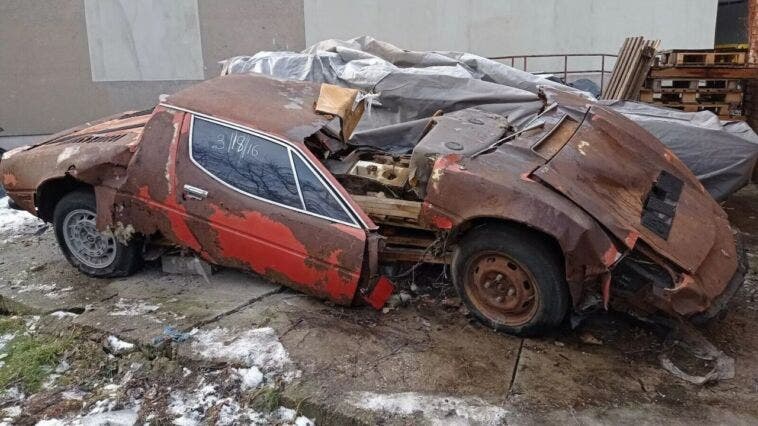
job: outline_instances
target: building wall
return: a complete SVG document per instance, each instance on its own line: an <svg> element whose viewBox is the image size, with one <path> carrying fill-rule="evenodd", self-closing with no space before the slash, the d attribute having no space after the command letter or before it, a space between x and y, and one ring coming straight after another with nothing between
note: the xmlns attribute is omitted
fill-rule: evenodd
<svg viewBox="0 0 758 426"><path fill-rule="evenodd" d="M219 69L217 62L231 56L266 50L299 50L321 39L371 35L409 49L465 50L487 56L552 53L616 53L624 37L636 34L663 40L663 48L712 48L718 0L400 0L55 0L0 0L0 124L5 130L0 136L47 134L119 111L144 108L155 104L159 93L171 93L200 79L215 76ZM548 65L532 60L530 70Z"/></svg>
<svg viewBox="0 0 758 426"><path fill-rule="evenodd" d="M307 45L326 38L350 38L366 34L409 49L424 50L450 50L467 51L485 56L567 53L616 53L625 37L639 35L662 40L662 48L713 48L717 0L433 0L305 0L305 36Z"/></svg>
<svg viewBox="0 0 758 426"><path fill-rule="evenodd" d="M253 1L245 0L81 0L0 0L0 93L3 97L0 107L0 136L25 135L52 133L83 122L125 110L145 108L155 104L160 94L174 92L199 80L217 75L219 71L218 61L234 55L252 53L262 50L301 49L305 47L302 0ZM161 13L173 15L168 19L161 17Z"/></svg>

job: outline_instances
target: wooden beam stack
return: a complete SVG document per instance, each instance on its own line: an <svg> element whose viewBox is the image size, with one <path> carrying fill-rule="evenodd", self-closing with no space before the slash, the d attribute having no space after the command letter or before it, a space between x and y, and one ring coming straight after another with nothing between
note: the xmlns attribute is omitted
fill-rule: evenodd
<svg viewBox="0 0 758 426"><path fill-rule="evenodd" d="M620 50L608 84L602 94L600 99L617 100L636 100L650 68L661 40L645 40L642 36L626 38Z"/></svg>

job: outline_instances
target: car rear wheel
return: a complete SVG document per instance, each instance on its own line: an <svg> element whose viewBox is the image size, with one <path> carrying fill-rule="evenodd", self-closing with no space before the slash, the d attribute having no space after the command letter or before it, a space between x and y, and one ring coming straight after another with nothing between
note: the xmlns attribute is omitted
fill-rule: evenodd
<svg viewBox="0 0 758 426"><path fill-rule="evenodd" d="M475 317L488 326L500 331L517 335L534 335L543 333L561 323L569 307L569 297L560 256L555 247L541 236L519 228L502 225L485 225L474 229L465 235L454 253L452 265L454 283L463 301Z"/></svg>
<svg viewBox="0 0 758 426"><path fill-rule="evenodd" d="M120 243L111 232L99 232L96 228L96 202L94 194L89 191L78 190L65 195L56 205L54 213L54 227L57 241L69 263L87 275L95 277L112 277L125 276L134 272L141 264L141 244L134 238L127 244Z"/></svg>

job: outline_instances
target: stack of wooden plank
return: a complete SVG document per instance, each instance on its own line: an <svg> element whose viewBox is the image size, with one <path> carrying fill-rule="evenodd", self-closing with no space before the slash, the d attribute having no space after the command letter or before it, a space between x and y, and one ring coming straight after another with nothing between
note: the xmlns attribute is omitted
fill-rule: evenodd
<svg viewBox="0 0 758 426"><path fill-rule="evenodd" d="M670 50L660 52L640 94L641 101L678 109L689 112L708 110L713 112L723 119L743 119L743 94L744 80L758 76L758 69L749 67L747 63L747 52L743 50Z"/></svg>
<svg viewBox="0 0 758 426"><path fill-rule="evenodd" d="M643 84L654 59L656 51L660 44L660 40L645 40L642 36L626 38L620 50L612 73L609 82L601 96L601 99L619 100L626 99L636 100L640 90Z"/></svg>

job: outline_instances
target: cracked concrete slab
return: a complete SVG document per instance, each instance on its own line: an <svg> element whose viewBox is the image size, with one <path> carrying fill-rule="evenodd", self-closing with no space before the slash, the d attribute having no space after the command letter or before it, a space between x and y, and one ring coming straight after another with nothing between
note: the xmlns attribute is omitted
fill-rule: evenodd
<svg viewBox="0 0 758 426"><path fill-rule="evenodd" d="M433 401L436 396L453 396L472 401L472 406L501 407L507 392L521 339L497 333L470 321L457 310L440 310L438 306L411 305L383 314L368 308L347 308L335 307L303 295L286 291L268 297L207 326L240 331L262 327L273 327L292 360L301 371L301 376L286 387L282 397L296 405L307 406L313 416L334 423L341 423L347 419L373 424L382 419L387 423L388 415L367 408L358 397L365 391L382 399ZM399 422L430 420L415 412L388 416ZM177 344L179 356L198 359L190 344Z"/></svg>
<svg viewBox="0 0 758 426"><path fill-rule="evenodd" d="M148 266L141 272L130 277L119 279L98 279L85 276L69 265L56 245L51 228L41 235L3 241L0 247L3 255L0 265L0 309L18 313L43 314L58 311L72 311L80 314L73 323L118 336L140 344L151 344L154 338L161 338L165 325L186 332L194 326L204 324L236 310L268 294L279 291L281 287L256 276L232 270L223 270L209 277L210 285L204 278L194 275L175 275L162 273L158 265Z"/></svg>
<svg viewBox="0 0 758 426"><path fill-rule="evenodd" d="M194 327L214 320L238 309L266 295L280 290L280 286L276 285L254 276L231 270L224 270L209 277L210 285L202 277L191 275L174 275L162 273L159 269L155 268L136 275L110 283L107 287L113 296L92 306L76 318L75 323L101 330L105 330L122 338L144 345L160 341L164 334L164 327L169 326L180 331L188 331Z"/></svg>

